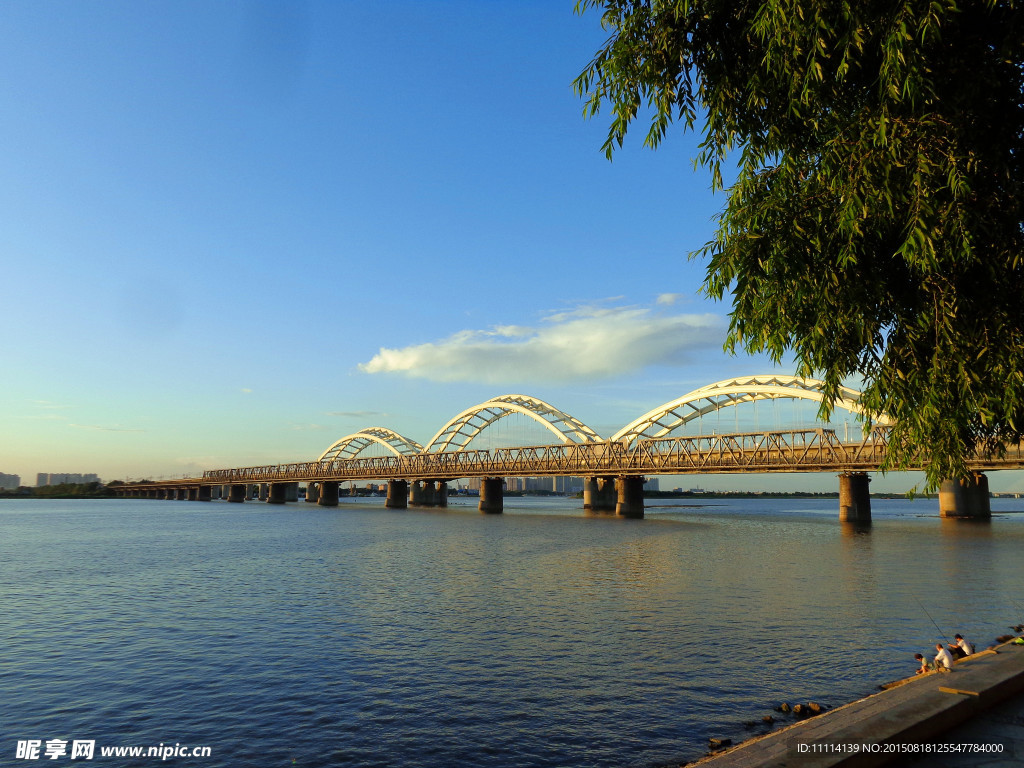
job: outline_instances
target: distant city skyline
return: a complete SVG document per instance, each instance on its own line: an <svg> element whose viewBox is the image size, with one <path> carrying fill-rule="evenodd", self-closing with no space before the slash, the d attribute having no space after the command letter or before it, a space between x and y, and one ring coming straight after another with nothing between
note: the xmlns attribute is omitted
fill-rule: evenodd
<svg viewBox="0 0 1024 768"><path fill-rule="evenodd" d="M100 476L94 473L37 473L36 478L36 487L41 487L65 484L79 484L95 482L100 482Z"/></svg>
<svg viewBox="0 0 1024 768"><path fill-rule="evenodd" d="M728 308L701 294L705 264L687 256L712 239L724 196L712 194L709 175L692 167L700 137L673 129L657 153L644 148L639 135L608 163L600 149L608 116L586 121L571 84L607 37L598 14L574 15L571 3L396 2L376 4L316 1L187 4L45 0L0 5L1 65L14 75L0 84L5 113L0 139L9 150L0 169L0 245L7 269L0 353L10 362L0 383L0 465L27 478L48 466L88 467L106 480L200 474L205 469L312 459L339 437L378 424L423 440L460 410L500 394L525 393L562 407L605 436L650 409L714 380L778 370L766 356L727 355L723 350ZM833 489L835 477L701 477L679 482L713 489ZM992 473L992 490L1024 489L1021 473ZM872 489L906 490L918 482L910 475L878 479Z"/></svg>

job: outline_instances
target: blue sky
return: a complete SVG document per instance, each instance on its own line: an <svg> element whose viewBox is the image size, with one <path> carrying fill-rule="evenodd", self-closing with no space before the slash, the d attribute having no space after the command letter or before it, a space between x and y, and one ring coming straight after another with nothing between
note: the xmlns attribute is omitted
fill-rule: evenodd
<svg viewBox="0 0 1024 768"><path fill-rule="evenodd" d="M765 358L729 357L722 350L728 307L700 297L704 266L686 256L709 240L723 197L711 193L708 174L693 169L696 138L676 130L656 153L641 147L642 128L611 163L599 151L607 123L584 118L571 84L605 38L597 13L576 16L571 1L420 0L416 2L58 2L17 0L0 5L0 101L0 244L4 264L2 414L0 468L33 483L37 472L98 472L104 479L191 474L202 469L314 458L336 438L369 426L386 426L422 442L462 409L507 392L535 395L576 416L605 436L653 407L714 380L773 369ZM703 481L707 487L735 487L736 478ZM831 490L834 477L809 482Z"/></svg>

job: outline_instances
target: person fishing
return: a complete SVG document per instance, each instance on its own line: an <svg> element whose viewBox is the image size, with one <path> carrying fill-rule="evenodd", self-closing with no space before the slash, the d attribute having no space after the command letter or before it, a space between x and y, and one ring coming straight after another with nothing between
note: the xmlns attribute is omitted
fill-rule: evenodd
<svg viewBox="0 0 1024 768"><path fill-rule="evenodd" d="M944 668L946 672L952 671L954 660L948 649L941 643L937 643L936 648L937 652L934 661L936 670L941 672Z"/></svg>
<svg viewBox="0 0 1024 768"><path fill-rule="evenodd" d="M954 634L955 645L962 651L964 657L969 656L975 653L975 645L965 640L961 634Z"/></svg>
<svg viewBox="0 0 1024 768"><path fill-rule="evenodd" d="M920 665L915 674L926 674L931 671L931 664L920 652L913 655L915 659Z"/></svg>

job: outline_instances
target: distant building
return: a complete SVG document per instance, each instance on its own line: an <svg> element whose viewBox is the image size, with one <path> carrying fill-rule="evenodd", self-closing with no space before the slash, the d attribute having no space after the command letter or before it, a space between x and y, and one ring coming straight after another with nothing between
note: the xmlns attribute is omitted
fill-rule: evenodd
<svg viewBox="0 0 1024 768"><path fill-rule="evenodd" d="M9 490L17 489L21 484L21 479L19 475L12 474L0 473L0 489Z"/></svg>
<svg viewBox="0 0 1024 768"><path fill-rule="evenodd" d="M36 487L65 484L84 484L94 482L100 482L98 475L93 473L86 474L76 473L37 473Z"/></svg>

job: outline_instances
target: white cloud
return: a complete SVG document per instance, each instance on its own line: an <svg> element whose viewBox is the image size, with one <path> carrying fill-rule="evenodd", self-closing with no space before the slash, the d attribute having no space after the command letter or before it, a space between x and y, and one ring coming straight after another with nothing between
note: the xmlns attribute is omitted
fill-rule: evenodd
<svg viewBox="0 0 1024 768"><path fill-rule="evenodd" d="M70 423L67 425L73 428L99 431L114 432L143 432L146 430L138 429L124 428L117 426L90 425L84 424Z"/></svg>
<svg viewBox="0 0 1024 768"><path fill-rule="evenodd" d="M663 315L641 307L582 307L575 310L548 315L540 327L505 325L485 330L464 330L441 341L394 349L383 348L369 361L358 366L365 373L395 373L438 381L471 381L487 383L538 382L564 382L610 378L635 372L651 365L683 365L693 350L721 346L726 326L718 315Z"/></svg>
<svg viewBox="0 0 1024 768"><path fill-rule="evenodd" d="M657 296L656 302L658 305L667 306L673 305L680 299L684 297L684 295L679 293L664 293Z"/></svg>

